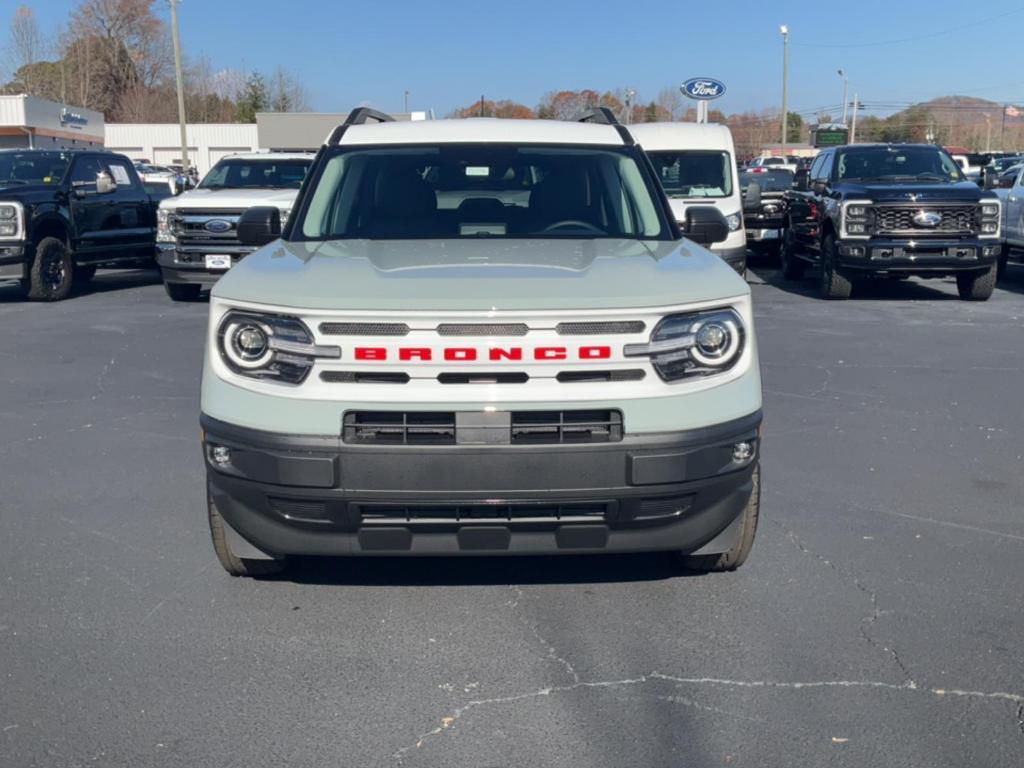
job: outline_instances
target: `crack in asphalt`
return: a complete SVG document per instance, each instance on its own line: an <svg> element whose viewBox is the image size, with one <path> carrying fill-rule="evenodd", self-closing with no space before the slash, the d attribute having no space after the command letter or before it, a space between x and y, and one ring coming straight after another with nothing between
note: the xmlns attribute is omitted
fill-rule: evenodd
<svg viewBox="0 0 1024 768"><path fill-rule="evenodd" d="M914 681L909 669L903 661L895 648L884 645L874 638L869 631L870 627L877 622L883 612L879 609L877 593L868 587L855 575L846 573L831 560L811 550L796 534L781 523L775 520L771 520L800 551L815 559L829 568L842 578L848 581L870 601L871 613L864 617L859 624L859 631L864 640L872 647L887 654L899 670L905 682L914 686Z"/></svg>
<svg viewBox="0 0 1024 768"><path fill-rule="evenodd" d="M547 651L547 658L560 664L575 684L580 682L580 677L570 662L559 654L556 648L542 636L538 627L535 623L530 622L518 612L513 611L516 617L534 636L537 640ZM524 596L522 589L519 585L509 585L516 595L509 603L510 607L514 609L518 607L520 601Z"/></svg>
<svg viewBox="0 0 1024 768"><path fill-rule="evenodd" d="M686 678L653 671L639 677L605 681L580 681L567 685L545 687L537 690L508 696L471 700L441 719L440 725L418 736L415 742L396 751L391 757L396 766L403 766L405 757L411 751L422 747L429 739L453 728L460 719L472 710L495 705L519 703L523 701L582 690L636 686L658 681L679 685L713 686L731 688L769 690L846 689L879 689L891 691L928 693L940 698L952 697L991 700L1005 700L1015 704L1020 728L1024 734L1024 695L1000 691L992 692L920 687L912 680L901 683L893 683L878 681L836 680L800 682L761 680L750 681L708 677ZM672 697L665 697L665 701L673 701Z"/></svg>

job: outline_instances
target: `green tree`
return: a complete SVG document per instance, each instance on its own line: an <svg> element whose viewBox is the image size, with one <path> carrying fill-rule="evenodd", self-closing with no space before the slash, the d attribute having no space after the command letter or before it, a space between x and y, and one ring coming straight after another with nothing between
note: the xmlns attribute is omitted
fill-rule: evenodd
<svg viewBox="0 0 1024 768"><path fill-rule="evenodd" d="M786 143L798 143L802 140L803 128L803 119L799 114L792 112L788 112L787 115Z"/></svg>
<svg viewBox="0 0 1024 768"><path fill-rule="evenodd" d="M657 104L652 101L647 106L645 110L644 117L645 122L658 122L658 111Z"/></svg>
<svg viewBox="0 0 1024 768"><path fill-rule="evenodd" d="M238 99L236 109L236 118L239 122L248 123L254 123L258 112L266 111L271 103L268 89L264 76L260 73L255 71L250 74L242 93Z"/></svg>

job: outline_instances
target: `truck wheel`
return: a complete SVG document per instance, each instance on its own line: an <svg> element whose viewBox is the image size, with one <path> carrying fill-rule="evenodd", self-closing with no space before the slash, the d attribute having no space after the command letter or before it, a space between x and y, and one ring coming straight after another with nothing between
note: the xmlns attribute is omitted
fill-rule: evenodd
<svg viewBox="0 0 1024 768"><path fill-rule="evenodd" d="M724 553L708 555L682 555L682 566L685 570L703 572L719 572L736 570L745 563L752 549L759 518L760 484L760 467L756 466L752 475L752 493L743 512L741 532L736 546Z"/></svg>
<svg viewBox="0 0 1024 768"><path fill-rule="evenodd" d="M992 264L989 268L983 271L961 272L956 275L957 285L960 298L964 300L975 301L984 301L989 299L993 292L996 284L998 271L998 264Z"/></svg>
<svg viewBox="0 0 1024 768"><path fill-rule="evenodd" d="M74 279L76 283L83 284L92 280L96 273L97 269L95 265L82 265L74 267Z"/></svg>
<svg viewBox="0 0 1024 768"><path fill-rule="evenodd" d="M173 301L180 302L193 302L199 299L201 291L201 285L196 284L178 283L168 283L164 282L164 287L167 294Z"/></svg>
<svg viewBox="0 0 1024 768"><path fill-rule="evenodd" d="M779 252L779 260L783 278L789 280L797 280L803 277L805 266L805 262L795 255L795 243L791 229L787 228L785 232Z"/></svg>
<svg viewBox="0 0 1024 768"><path fill-rule="evenodd" d="M71 254L62 240L52 237L43 237L36 246L34 256L26 283L27 296L30 300L41 301L57 301L66 298L70 293L74 280L74 272Z"/></svg>
<svg viewBox="0 0 1024 768"><path fill-rule="evenodd" d="M836 251L835 238L833 234L828 234L822 244L820 290L822 298L833 299L846 299L850 297L852 290L852 284L850 280L839 272L836 267Z"/></svg>
<svg viewBox="0 0 1024 768"><path fill-rule="evenodd" d="M283 571L286 566L285 559L265 560L242 559L234 554L227 539L224 528L225 524L212 498L208 495L208 515L213 545L218 559L225 570L232 576L240 576L255 577L275 575Z"/></svg>

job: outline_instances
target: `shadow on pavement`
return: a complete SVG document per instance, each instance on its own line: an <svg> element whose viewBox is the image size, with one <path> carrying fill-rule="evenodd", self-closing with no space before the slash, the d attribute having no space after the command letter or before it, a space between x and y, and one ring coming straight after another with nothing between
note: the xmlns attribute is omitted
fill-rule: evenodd
<svg viewBox="0 0 1024 768"><path fill-rule="evenodd" d="M942 278L934 280L869 278L855 281L851 300L896 301L960 301L953 278ZM796 280L785 280L777 267L766 267L751 265L748 269L748 282L755 284L767 284L787 293L803 297L819 299L818 286L819 271L813 267L808 267L803 278ZM940 290L939 285L951 286L951 290Z"/></svg>
<svg viewBox="0 0 1024 768"><path fill-rule="evenodd" d="M1024 294L1024 264L1009 263L1005 275L1000 277L997 283L997 290L1020 294Z"/></svg>
<svg viewBox="0 0 1024 768"><path fill-rule="evenodd" d="M669 553L647 553L643 554L472 557L409 557L293 558L285 573L273 579L304 584L365 586L455 586L523 584L577 584L652 581L703 575L683 570Z"/></svg>

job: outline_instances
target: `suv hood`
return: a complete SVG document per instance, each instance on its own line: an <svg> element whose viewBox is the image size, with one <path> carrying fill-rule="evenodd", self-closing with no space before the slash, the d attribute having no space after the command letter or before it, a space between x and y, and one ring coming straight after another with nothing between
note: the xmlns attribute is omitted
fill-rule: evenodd
<svg viewBox="0 0 1024 768"><path fill-rule="evenodd" d="M246 188L248 189L196 189L185 192L179 196L162 201L159 207L171 209L195 207L218 209L248 208L258 206L272 206L280 208L291 208L298 193L297 189Z"/></svg>
<svg viewBox="0 0 1024 768"><path fill-rule="evenodd" d="M846 198L862 197L877 202L941 202L945 201L958 202L977 202L983 198L991 198L993 195L984 191L973 182L966 181L948 184L887 184L854 183L842 184L838 187Z"/></svg>
<svg viewBox="0 0 1024 768"><path fill-rule="evenodd" d="M390 311L403 310L466 310L493 311L654 307L733 298L750 292L745 282L716 255L688 241L671 242L612 239L576 240L567 239L511 240L351 240L320 242L274 242L248 256L219 280L212 292L215 297L245 302L310 309Z"/></svg>

